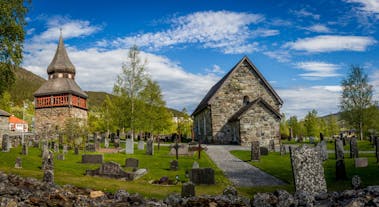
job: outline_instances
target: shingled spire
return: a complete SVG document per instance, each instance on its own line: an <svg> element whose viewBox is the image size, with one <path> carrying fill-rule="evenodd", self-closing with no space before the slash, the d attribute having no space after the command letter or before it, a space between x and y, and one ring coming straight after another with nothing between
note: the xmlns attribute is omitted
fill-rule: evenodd
<svg viewBox="0 0 379 207"><path fill-rule="evenodd" d="M59 77L58 73L60 73L64 76L74 78L76 71L75 72L75 67L71 62L66 51L64 44L62 34L62 30L61 32L59 42L55 55L52 61L48 67L47 70L48 76L49 74L49 79ZM70 75L64 75L62 74L72 74ZM56 75L53 74L58 74Z"/></svg>

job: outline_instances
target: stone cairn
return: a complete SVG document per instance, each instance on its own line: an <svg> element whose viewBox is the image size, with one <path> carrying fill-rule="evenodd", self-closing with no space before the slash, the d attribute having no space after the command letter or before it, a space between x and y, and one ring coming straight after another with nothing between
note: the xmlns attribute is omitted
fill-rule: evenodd
<svg viewBox="0 0 379 207"><path fill-rule="evenodd" d="M259 161L260 159L260 145L259 141L253 141L251 144L251 161Z"/></svg>
<svg viewBox="0 0 379 207"><path fill-rule="evenodd" d="M327 188L325 179L324 174L324 169L321 162L320 158L319 151L314 148L310 147L306 145L301 145L300 147L294 148L291 147L290 150L291 162L294 179L295 187L296 192L304 192L309 195L314 196L323 193L327 193Z"/></svg>
<svg viewBox="0 0 379 207"><path fill-rule="evenodd" d="M358 148L357 139L358 138L355 137L351 138L350 143L350 158L358 158Z"/></svg>
<svg viewBox="0 0 379 207"><path fill-rule="evenodd" d="M335 142L335 147L336 165L336 180L342 180L346 179L346 170L344 160L344 149L342 140L338 139L336 139Z"/></svg>

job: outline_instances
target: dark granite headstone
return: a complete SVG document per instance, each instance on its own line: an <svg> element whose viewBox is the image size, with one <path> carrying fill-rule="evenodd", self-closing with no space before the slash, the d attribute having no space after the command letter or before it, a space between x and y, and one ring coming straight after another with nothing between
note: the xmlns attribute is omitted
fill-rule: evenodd
<svg viewBox="0 0 379 207"><path fill-rule="evenodd" d="M336 180L345 180L347 178L346 174L346 170L344 160L342 159L336 161Z"/></svg>
<svg viewBox="0 0 379 207"><path fill-rule="evenodd" d="M191 197L195 196L195 187L194 183L190 182L186 182L188 183L183 183L182 187L181 196L181 197L185 198L186 197Z"/></svg>
<svg viewBox="0 0 379 207"><path fill-rule="evenodd" d="M146 154L148 155L152 155L154 154L154 150L153 139L149 139L148 141L147 139L146 146Z"/></svg>
<svg viewBox="0 0 379 207"><path fill-rule="evenodd" d="M28 144L24 143L22 146L22 154L24 155L28 155Z"/></svg>
<svg viewBox="0 0 379 207"><path fill-rule="evenodd" d="M77 155L79 154L79 149L76 145L74 149L74 154Z"/></svg>
<svg viewBox="0 0 379 207"><path fill-rule="evenodd" d="M96 151L95 144L93 143L86 143L86 151L91 152L95 152Z"/></svg>
<svg viewBox="0 0 379 207"><path fill-rule="evenodd" d="M139 160L134 158L127 158L125 162L125 167L139 168L137 167L139 167Z"/></svg>
<svg viewBox="0 0 379 207"><path fill-rule="evenodd" d="M320 142L324 140L324 136L323 133L320 132Z"/></svg>
<svg viewBox="0 0 379 207"><path fill-rule="evenodd" d="M259 161L260 159L260 146L259 141L253 141L251 144L251 160L254 161Z"/></svg>
<svg viewBox="0 0 379 207"><path fill-rule="evenodd" d="M3 136L2 145L2 151L5 152L9 152L10 150L10 139L8 134L4 134Z"/></svg>
<svg viewBox="0 0 379 207"><path fill-rule="evenodd" d="M295 188L296 191L304 191L312 195L328 192L327 191L326 181L324 175L324 169L320 157L318 150L314 148L310 147L306 145L301 145L300 147L294 148L290 148L290 152L292 169L294 178Z"/></svg>
<svg viewBox="0 0 379 207"><path fill-rule="evenodd" d="M54 174L53 170L44 170L43 181L44 182L51 184L55 183L54 182Z"/></svg>
<svg viewBox="0 0 379 207"><path fill-rule="evenodd" d="M335 142L335 156L336 160L339 160L344 159L344 149L342 141L340 139L336 139Z"/></svg>
<svg viewBox="0 0 379 207"><path fill-rule="evenodd" d="M99 164L103 163L103 155L101 154L83 154L82 157L82 163L86 163Z"/></svg>
<svg viewBox="0 0 379 207"><path fill-rule="evenodd" d="M352 139L351 137L350 144L350 158L357 158L358 156L358 148L357 139L358 138L354 137Z"/></svg>
<svg viewBox="0 0 379 207"><path fill-rule="evenodd" d="M264 156L268 155L269 151L267 147L260 147L260 155Z"/></svg>
<svg viewBox="0 0 379 207"><path fill-rule="evenodd" d="M209 184L207 185L215 184L214 170L211 168L194 168L189 171L189 175L190 181L194 183L195 184Z"/></svg>
<svg viewBox="0 0 379 207"><path fill-rule="evenodd" d="M97 169L93 170L88 170L86 171L86 175L97 176L102 176L106 177L122 179L129 180L133 180L138 178L142 176L147 173L146 169L139 169L135 171L131 172L127 172L123 170L119 164L111 161L112 162L103 163L101 167Z"/></svg>
<svg viewBox="0 0 379 207"><path fill-rule="evenodd" d="M178 161L176 160L172 160L170 163L170 170L174 170L174 171L178 170Z"/></svg>

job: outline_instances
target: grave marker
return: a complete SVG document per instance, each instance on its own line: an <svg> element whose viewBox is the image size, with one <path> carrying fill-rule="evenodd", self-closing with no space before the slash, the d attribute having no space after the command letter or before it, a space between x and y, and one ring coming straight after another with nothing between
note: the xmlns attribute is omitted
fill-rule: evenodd
<svg viewBox="0 0 379 207"><path fill-rule="evenodd" d="M134 180L146 174L148 170L144 169L139 169L135 171L131 172L127 172L123 170L119 164L111 161L112 162L107 162L102 164L100 168L93 170L86 170L86 175L97 176L103 176L113 178L129 180Z"/></svg>
<svg viewBox="0 0 379 207"><path fill-rule="evenodd" d="M328 156L327 145L325 140L321 141L321 142L317 144L316 148L318 149L320 153L320 157L322 161L326 161L328 158Z"/></svg>
<svg viewBox="0 0 379 207"><path fill-rule="evenodd" d="M82 157L82 163L86 163L99 164L103 163L103 154L83 154Z"/></svg>
<svg viewBox="0 0 379 207"><path fill-rule="evenodd" d="M355 137L351 138L350 143L350 158L358 158L358 148L357 139L358 138Z"/></svg>
<svg viewBox="0 0 379 207"><path fill-rule="evenodd" d="M44 170L43 181L44 182L51 184L55 183L54 182L54 174L53 170Z"/></svg>
<svg viewBox="0 0 379 207"><path fill-rule="evenodd" d="M347 178L346 173L346 169L345 164L343 159L341 159L336 161L336 180L345 180Z"/></svg>
<svg viewBox="0 0 379 207"><path fill-rule="evenodd" d="M186 182L188 183L183 183L182 187L181 196L181 197L185 198L187 197L191 197L195 196L195 187L194 183L190 182Z"/></svg>
<svg viewBox="0 0 379 207"><path fill-rule="evenodd" d="M268 155L269 151L267 147L260 147L260 155L264 156Z"/></svg>
<svg viewBox="0 0 379 207"><path fill-rule="evenodd" d="M153 139L149 139L146 144L146 154L148 155L152 155L154 154L154 150Z"/></svg>
<svg viewBox="0 0 379 207"><path fill-rule="evenodd" d="M379 163L379 142L378 137L375 137L375 142L374 140L375 146L376 157L377 161L375 162Z"/></svg>
<svg viewBox="0 0 379 207"><path fill-rule="evenodd" d="M280 146L280 155L283 156L286 154L286 149L284 145L282 143Z"/></svg>
<svg viewBox="0 0 379 207"><path fill-rule="evenodd" d="M269 151L275 152L275 143L273 139L272 138L269 142Z"/></svg>
<svg viewBox="0 0 379 207"><path fill-rule="evenodd" d="M201 142L199 139L198 146L191 146L189 147L189 151L197 151L198 153L198 159L202 158L201 157L201 151L204 151L202 150L206 151L207 149L206 145L205 147L203 147L201 146Z"/></svg>
<svg viewBox="0 0 379 207"><path fill-rule="evenodd" d="M57 156L57 160L65 160L65 157L63 152L62 154L58 154Z"/></svg>
<svg viewBox="0 0 379 207"><path fill-rule="evenodd" d="M138 169L139 165L139 160L134 158L127 158L125 162L125 167L130 167Z"/></svg>
<svg viewBox="0 0 379 207"><path fill-rule="evenodd" d="M295 186L295 191L304 191L310 194L314 195L327 192L327 188L325 179L324 174L324 169L321 161L319 157L319 152L314 148L304 145L296 148L290 148L290 152L291 162L294 180Z"/></svg>
<svg viewBox="0 0 379 207"><path fill-rule="evenodd" d="M134 154L134 143L132 139L126 139L125 145L126 143L126 148L125 150L126 154Z"/></svg>
<svg viewBox="0 0 379 207"><path fill-rule="evenodd" d="M251 144L251 160L254 161L259 161L260 159L260 150L259 141L253 141Z"/></svg>
<svg viewBox="0 0 379 207"><path fill-rule="evenodd" d="M368 166L368 158L356 158L354 159L355 167L356 168L363 168Z"/></svg>
<svg viewBox="0 0 379 207"><path fill-rule="evenodd" d="M344 159L344 149L342 141L340 139L336 139L335 142L335 156L336 160L339 160Z"/></svg>
<svg viewBox="0 0 379 207"><path fill-rule="evenodd" d="M140 140L138 143L138 150L144 150L144 141Z"/></svg>
<svg viewBox="0 0 379 207"><path fill-rule="evenodd" d="M195 184L206 184L208 185L215 184L214 170L211 168L194 168L189 171L189 173L190 181L194 183Z"/></svg>
<svg viewBox="0 0 379 207"><path fill-rule="evenodd" d="M5 152L9 152L10 150L10 141L9 136L8 134L4 134L3 136L2 145L2 151Z"/></svg>
<svg viewBox="0 0 379 207"><path fill-rule="evenodd" d="M176 160L172 160L170 163L170 170L176 171L177 169L178 171L178 161Z"/></svg>
<svg viewBox="0 0 379 207"><path fill-rule="evenodd" d="M109 148L109 140L106 136L104 140L104 146L105 148Z"/></svg>
<svg viewBox="0 0 379 207"><path fill-rule="evenodd" d="M27 143L24 143L22 146L22 154L24 155L28 155L28 148Z"/></svg>

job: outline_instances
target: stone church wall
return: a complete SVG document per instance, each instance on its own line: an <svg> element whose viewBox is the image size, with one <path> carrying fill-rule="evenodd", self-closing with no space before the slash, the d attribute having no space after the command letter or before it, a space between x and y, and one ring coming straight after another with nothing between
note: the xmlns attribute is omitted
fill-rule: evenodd
<svg viewBox="0 0 379 207"><path fill-rule="evenodd" d="M70 108L66 107L56 107L54 108L46 108L36 109L35 112L35 132L38 134L45 133L47 129L48 130L52 130L53 132L57 126L59 130L62 130L64 127L66 119L73 117L79 118L85 122L87 121L87 111L85 110L73 107Z"/></svg>
<svg viewBox="0 0 379 207"><path fill-rule="evenodd" d="M240 131L241 145L250 146L251 141L260 141L260 145L268 147L270 139L274 139L275 145L278 145L280 137L279 134L280 120L273 114L263 106L260 104L256 105L258 106L254 106L241 117L240 122Z"/></svg>
<svg viewBox="0 0 379 207"><path fill-rule="evenodd" d="M196 138L197 139L201 139L203 143L212 143L213 141L211 130L212 126L211 117L211 112L208 108L204 110L195 117L194 124L194 130Z"/></svg>

